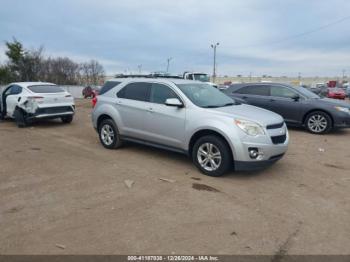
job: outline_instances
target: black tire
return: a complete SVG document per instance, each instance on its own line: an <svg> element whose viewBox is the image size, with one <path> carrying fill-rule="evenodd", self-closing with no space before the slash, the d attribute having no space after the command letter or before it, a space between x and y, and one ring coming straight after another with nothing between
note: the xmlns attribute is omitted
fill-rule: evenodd
<svg viewBox="0 0 350 262"><path fill-rule="evenodd" d="M27 124L27 120L26 117L24 113L21 109L17 108L16 108L14 112L14 118L16 123L19 128L21 128L26 127L28 123Z"/></svg>
<svg viewBox="0 0 350 262"><path fill-rule="evenodd" d="M105 148L110 149L115 149L119 148L123 145L123 141L121 140L120 135L118 129L116 125L112 119L104 119L100 124L98 128L99 138L101 143ZM106 134L105 131L113 131L113 136L114 137L110 136L110 142L107 141L109 140L105 138Z"/></svg>
<svg viewBox="0 0 350 262"><path fill-rule="evenodd" d="M329 132L332 128L333 124L330 115L322 111L314 111L307 115L305 119L305 124L304 122L305 127L310 133L315 134L325 134Z"/></svg>
<svg viewBox="0 0 350 262"><path fill-rule="evenodd" d="M68 115L70 116L65 116L61 117L61 121L66 124L68 124L72 122L73 120L73 115Z"/></svg>
<svg viewBox="0 0 350 262"><path fill-rule="evenodd" d="M213 135L209 135L201 137L197 140L193 147L192 154L192 159L197 168L204 174L210 176L216 177L221 176L228 172L232 168L233 160L231 151L229 147L225 141L221 138L217 136ZM201 149L205 151L205 148L212 152L211 157L210 155L211 160L207 161L208 165L204 165L205 160L206 158L202 155L200 155L199 150ZM213 157L217 152L219 151L221 158L220 163L218 158ZM212 151L208 149L208 144L215 145L212 147ZM217 167L214 170L213 166L212 161L213 160ZM202 160L202 164L198 161Z"/></svg>

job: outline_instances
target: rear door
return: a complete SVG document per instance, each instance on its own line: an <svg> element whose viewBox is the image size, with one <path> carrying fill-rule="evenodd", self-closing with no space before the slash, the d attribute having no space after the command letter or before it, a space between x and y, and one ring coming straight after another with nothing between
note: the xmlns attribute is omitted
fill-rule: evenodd
<svg viewBox="0 0 350 262"><path fill-rule="evenodd" d="M147 132L143 129L145 129L145 121L147 114L147 105L149 105L149 98L151 86L151 83L143 82L134 82L128 84L120 90L117 94L117 98L115 106L120 115L121 119L121 123L119 127L122 135L128 136L140 139L147 139Z"/></svg>
<svg viewBox="0 0 350 262"><path fill-rule="evenodd" d="M178 98L181 102L180 98L171 87L165 84L157 83L152 83L150 95L150 104L147 105L147 114L145 124L145 130L147 133L147 140L160 144L172 147L178 148L182 148L182 142L184 138L184 134L186 113L185 108L174 107L165 105L166 99L171 98Z"/></svg>

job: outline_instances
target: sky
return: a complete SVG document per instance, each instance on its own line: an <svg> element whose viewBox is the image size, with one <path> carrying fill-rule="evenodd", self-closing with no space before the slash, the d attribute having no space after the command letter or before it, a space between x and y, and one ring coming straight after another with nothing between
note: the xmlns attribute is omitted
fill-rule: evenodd
<svg viewBox="0 0 350 262"><path fill-rule="evenodd" d="M238 75L250 75L297 76L299 72L304 76L341 76L344 69L350 76L350 1L346 0L180 0L102 0L0 0L0 63L5 63L5 42L14 37L23 43L26 48L37 48L44 45L46 56L67 56L79 62L96 59L104 66L107 75L123 72L137 72L138 65L142 65L143 72L164 71L167 65L167 58L172 57L169 71L176 73L190 70L212 73L213 67L213 50L210 45L218 42L217 53L217 74L233 76Z"/></svg>

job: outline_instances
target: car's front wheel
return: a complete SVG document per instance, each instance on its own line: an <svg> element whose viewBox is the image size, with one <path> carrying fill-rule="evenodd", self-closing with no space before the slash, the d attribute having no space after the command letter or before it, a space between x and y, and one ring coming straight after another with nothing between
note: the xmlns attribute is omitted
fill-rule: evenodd
<svg viewBox="0 0 350 262"><path fill-rule="evenodd" d="M112 119L106 119L101 122L101 123L98 130L99 131L99 135L100 141L105 148L109 149L113 149L121 147L122 145L123 144L119 134L118 129L116 125Z"/></svg>
<svg viewBox="0 0 350 262"><path fill-rule="evenodd" d="M326 113L321 111L316 111L311 113L306 117L305 124L306 129L311 133L316 134L324 134L328 132L332 129L332 120L330 116Z"/></svg>
<svg viewBox="0 0 350 262"><path fill-rule="evenodd" d="M232 157L230 149L226 142L221 138L217 136L213 135L208 135L210 136L205 136L198 139L195 144L192 151L192 158L194 163L199 170L206 175L211 176L221 176L228 172L232 166Z"/></svg>

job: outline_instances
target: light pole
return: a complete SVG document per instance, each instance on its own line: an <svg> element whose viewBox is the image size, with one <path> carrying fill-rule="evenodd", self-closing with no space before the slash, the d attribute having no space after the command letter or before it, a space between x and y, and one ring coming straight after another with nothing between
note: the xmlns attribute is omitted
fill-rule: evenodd
<svg viewBox="0 0 350 262"><path fill-rule="evenodd" d="M141 64L137 66L139 67L138 68L139 74L141 74L142 70L142 64Z"/></svg>
<svg viewBox="0 0 350 262"><path fill-rule="evenodd" d="M214 56L213 67L213 82L215 82L216 74L216 49L218 45L219 47L219 42L215 43L217 44L213 44L212 43L211 48L213 48L214 52Z"/></svg>
<svg viewBox="0 0 350 262"><path fill-rule="evenodd" d="M170 57L168 58L167 59L167 66L166 71L168 74L169 71L170 61L174 58Z"/></svg>
<svg viewBox="0 0 350 262"><path fill-rule="evenodd" d="M345 74L346 70L344 68L342 71L342 75L343 81L345 78Z"/></svg>

